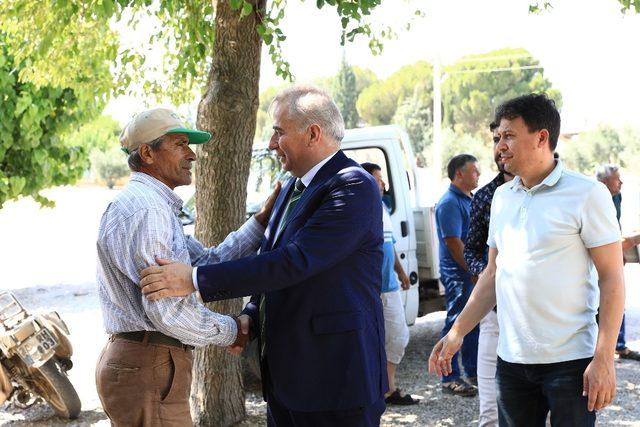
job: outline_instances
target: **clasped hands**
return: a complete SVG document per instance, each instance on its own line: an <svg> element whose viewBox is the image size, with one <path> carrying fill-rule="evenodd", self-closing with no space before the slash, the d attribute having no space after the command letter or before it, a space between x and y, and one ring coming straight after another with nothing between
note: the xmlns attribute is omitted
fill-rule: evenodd
<svg viewBox="0 0 640 427"><path fill-rule="evenodd" d="M227 351L232 354L237 355L241 354L244 349L252 338L251 329L252 320L247 314L242 314L235 318L237 329L237 336L235 342L227 348Z"/></svg>

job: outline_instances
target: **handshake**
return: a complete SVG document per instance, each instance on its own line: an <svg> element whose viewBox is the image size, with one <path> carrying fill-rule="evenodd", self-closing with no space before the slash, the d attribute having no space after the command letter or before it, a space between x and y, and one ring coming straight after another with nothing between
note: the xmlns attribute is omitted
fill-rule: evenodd
<svg viewBox="0 0 640 427"><path fill-rule="evenodd" d="M235 318L236 323L238 332L235 342L227 348L227 351L232 354L237 355L241 354L244 349L247 345L249 341L253 338L250 331L252 322L251 318L247 314L243 314Z"/></svg>

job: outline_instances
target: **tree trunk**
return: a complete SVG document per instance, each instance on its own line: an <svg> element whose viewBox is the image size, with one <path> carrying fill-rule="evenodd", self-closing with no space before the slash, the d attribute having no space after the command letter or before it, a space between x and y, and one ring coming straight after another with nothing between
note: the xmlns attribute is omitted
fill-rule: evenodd
<svg viewBox="0 0 640 427"><path fill-rule="evenodd" d="M215 38L212 63L205 94L199 105L197 124L199 128L213 133L212 141L199 147L196 174L196 204L198 215L195 235L206 245L219 244L229 232L237 229L244 220L246 208L246 189L259 100L259 79L261 40L256 31L258 18L255 12L243 19L239 19L239 11L230 10L229 0L216 0ZM240 358L229 354L222 348L210 346L195 352L192 392L192 410L196 426L228 426L245 419L244 394ZM241 311L242 299L235 299L207 304L215 312L236 315ZM251 0L255 10L264 10L266 0Z"/></svg>

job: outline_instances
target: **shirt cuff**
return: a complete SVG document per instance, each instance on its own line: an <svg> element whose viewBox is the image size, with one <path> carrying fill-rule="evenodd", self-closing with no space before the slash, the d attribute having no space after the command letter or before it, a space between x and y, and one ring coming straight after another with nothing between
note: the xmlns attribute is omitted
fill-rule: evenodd
<svg viewBox="0 0 640 427"><path fill-rule="evenodd" d="M223 347L227 347L232 345L236 341L238 333L239 332L235 318L228 316L224 316L224 320L223 325L224 329L221 334L224 338L218 345Z"/></svg>
<svg viewBox="0 0 640 427"><path fill-rule="evenodd" d="M193 285L196 290L196 291L199 295L199 288L197 278L197 271L198 267L193 267L192 272L192 279Z"/></svg>

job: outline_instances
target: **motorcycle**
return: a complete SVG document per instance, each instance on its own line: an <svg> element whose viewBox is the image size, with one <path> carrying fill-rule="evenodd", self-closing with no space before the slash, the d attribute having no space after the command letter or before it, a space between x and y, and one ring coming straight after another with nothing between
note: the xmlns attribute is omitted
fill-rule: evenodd
<svg viewBox="0 0 640 427"><path fill-rule="evenodd" d="M68 328L57 312L53 311L39 314L29 314L11 292L0 291L0 405L8 401L20 408L27 408L43 400L49 404L58 416L71 419L77 418L81 409L81 403L76 391L67 376L67 371L72 368L72 346L70 341Z"/></svg>

